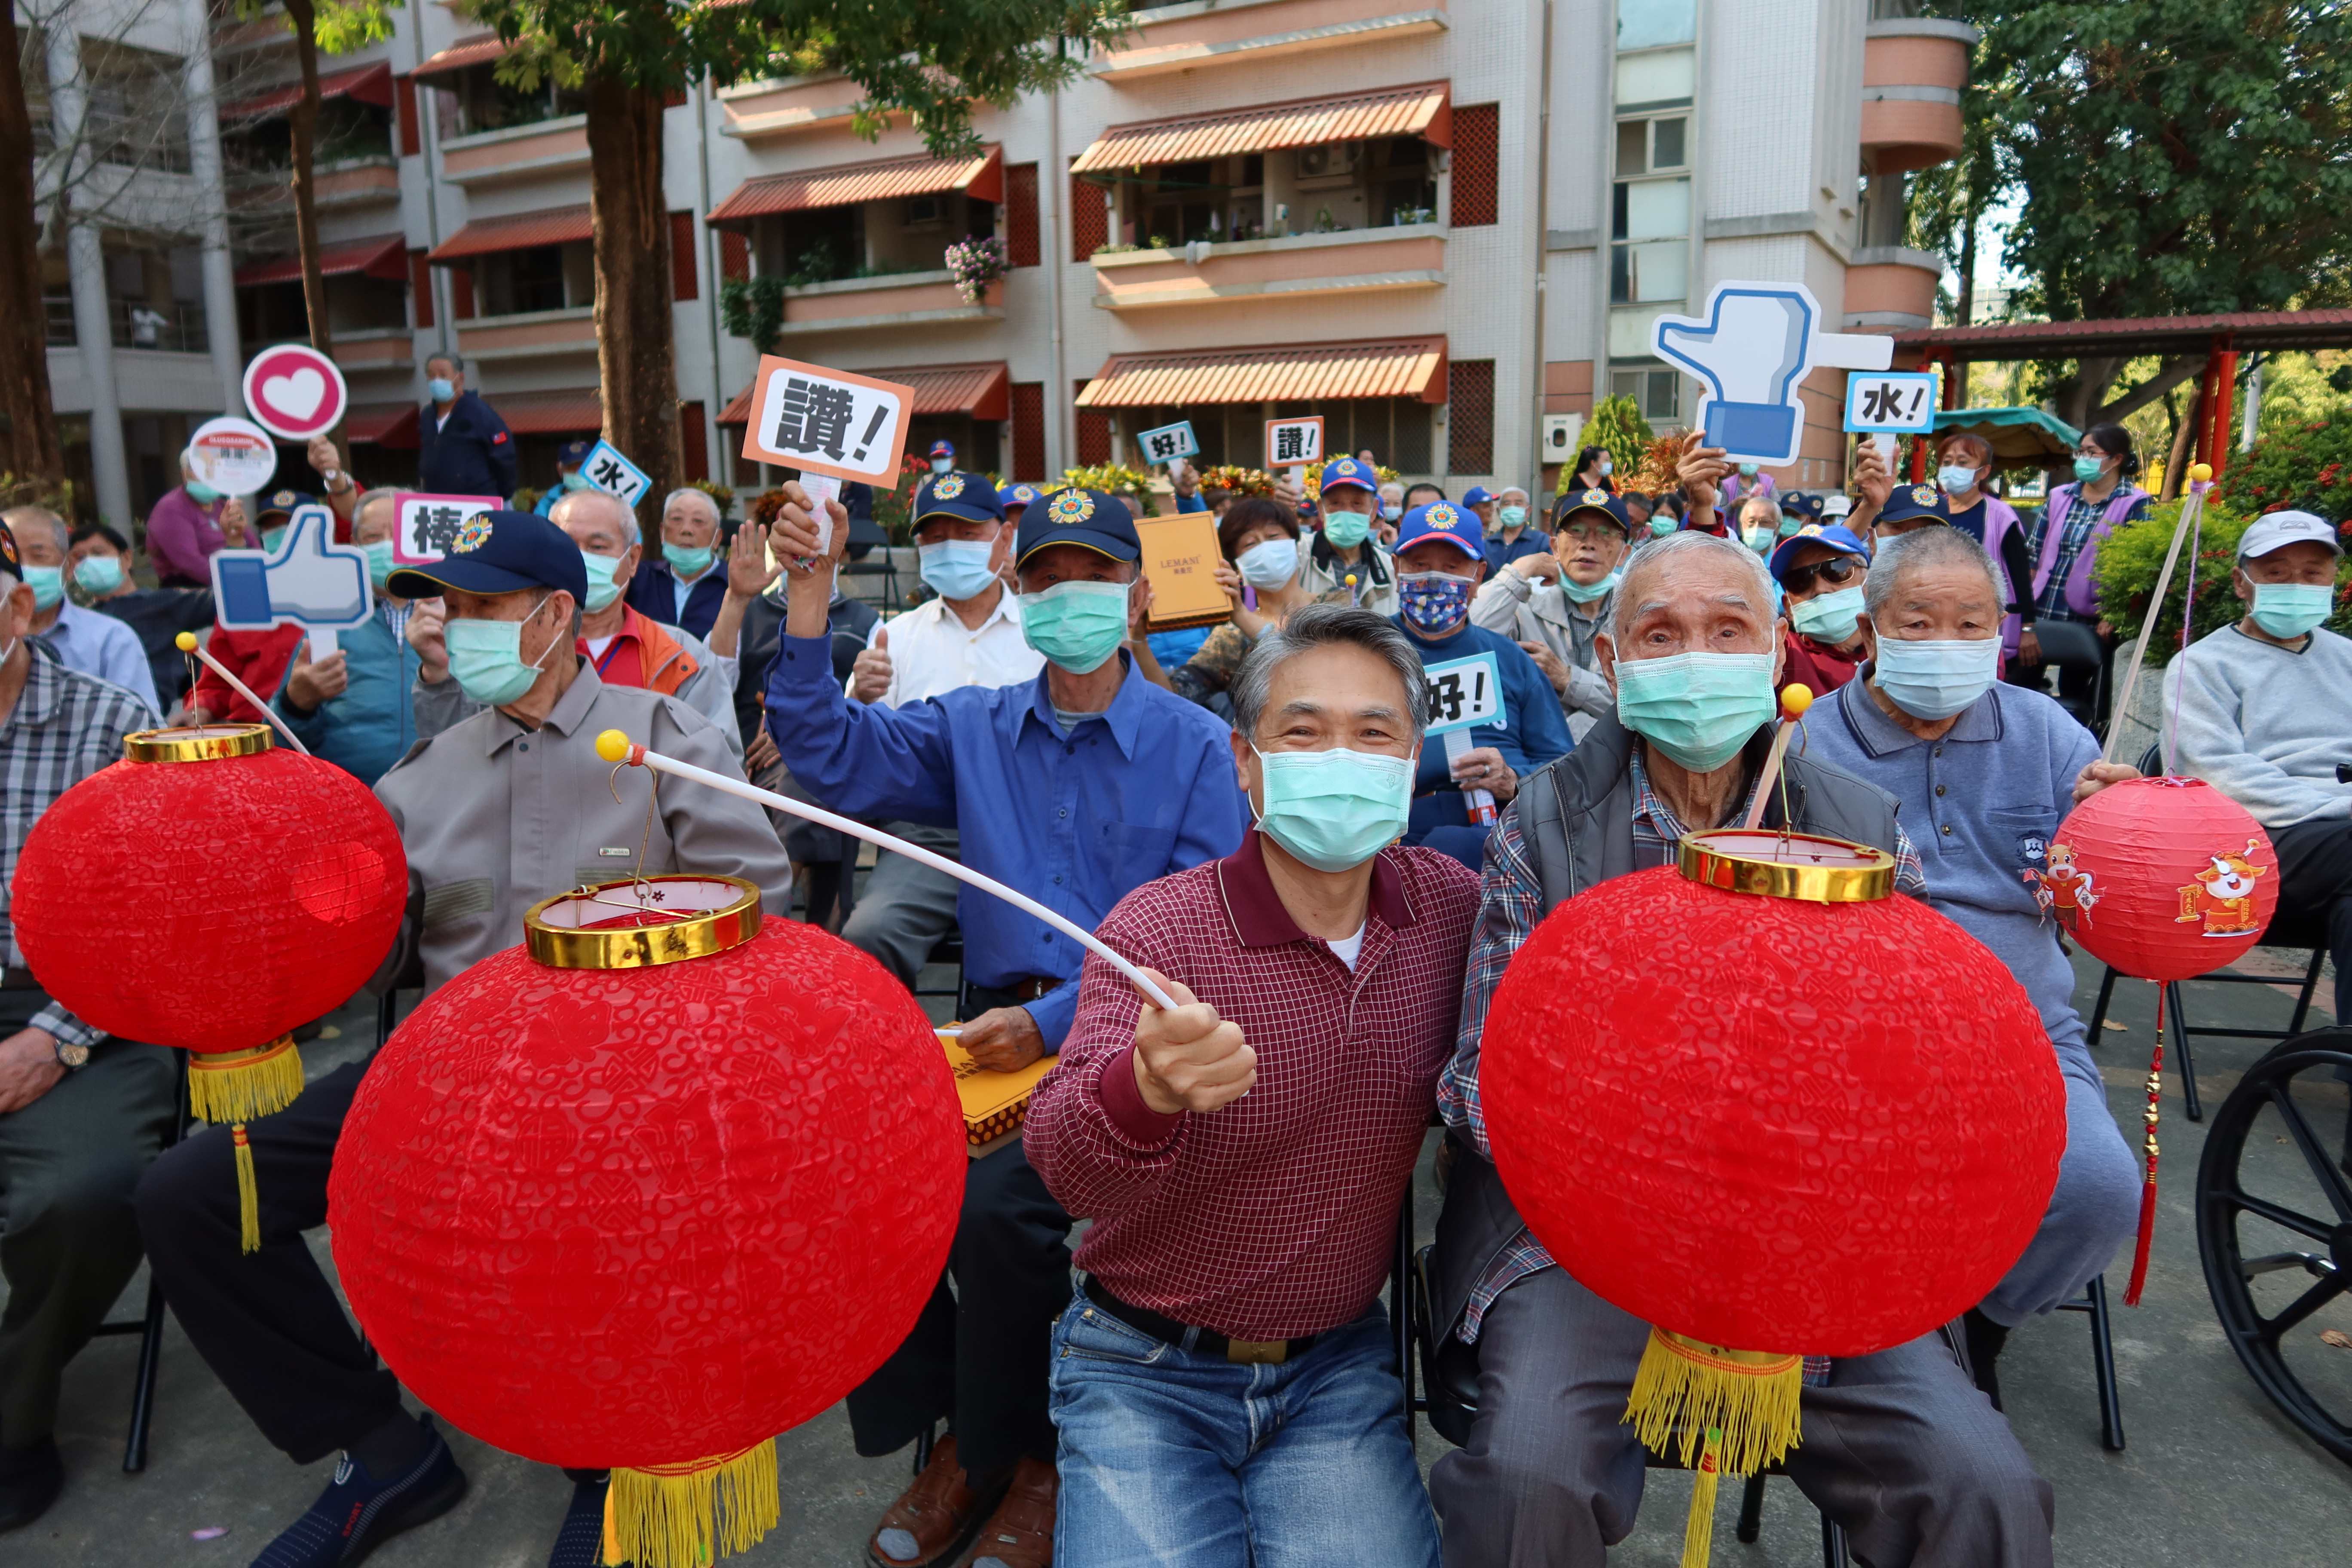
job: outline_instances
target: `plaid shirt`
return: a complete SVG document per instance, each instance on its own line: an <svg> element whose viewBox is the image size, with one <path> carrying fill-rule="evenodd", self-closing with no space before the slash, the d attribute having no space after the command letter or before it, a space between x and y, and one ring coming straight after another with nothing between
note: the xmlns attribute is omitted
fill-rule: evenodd
<svg viewBox="0 0 2352 1568"><path fill-rule="evenodd" d="M26 968L7 915L5 885L12 885L20 851L34 824L58 797L76 784L121 759L124 735L153 726L153 718L141 700L118 687L65 668L53 651L29 637L26 644L31 655L23 692L0 726L0 939L9 968ZM67 1044L94 1045L107 1037L53 1001L29 1021Z"/></svg>
<svg viewBox="0 0 2352 1568"><path fill-rule="evenodd" d="M1538 876L1515 811L1507 812L1488 837L1479 912L1467 973L1455 1055L1439 1079L1436 1100L1447 1125L1466 1136L1479 1153L1491 1160L1477 1079L1477 1048L1493 994L1512 957L1541 920L1543 912ZM1641 869L1672 863L1685 829L1666 802L1649 784L1638 743L1630 753L1633 860ZM1475 1342L1485 1310L1511 1284L1555 1263L1531 1232L1522 1227L1471 1293L1458 1335L1465 1342ZM1895 848L1897 889L1925 899L1926 884L1917 850L1898 826ZM1755 797L1753 784L1736 818L1743 820Z"/></svg>
<svg viewBox="0 0 2352 1568"><path fill-rule="evenodd" d="M2082 620L2066 601L2067 585L2075 563L2089 538L2092 530L2103 515L2105 507L2084 502L2078 494L2068 498L2074 502L2063 519L2053 519L2046 507L2041 526L2034 530L2028 547L2031 558L2038 558L2049 528L2060 528L2058 550L2036 610L2039 616L2068 621Z"/></svg>

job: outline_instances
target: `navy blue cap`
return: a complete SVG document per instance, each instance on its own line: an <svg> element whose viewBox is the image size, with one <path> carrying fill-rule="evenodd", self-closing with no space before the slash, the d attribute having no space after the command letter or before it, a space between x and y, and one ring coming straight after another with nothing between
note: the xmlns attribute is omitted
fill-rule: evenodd
<svg viewBox="0 0 2352 1568"><path fill-rule="evenodd" d="M434 597L448 589L488 595L538 589L562 590L572 595L576 605L584 605L587 591L586 574L580 549L557 524L533 512L500 509L476 515L462 524L443 560L426 564L397 567L388 577L384 591L403 598Z"/></svg>
<svg viewBox="0 0 2352 1568"><path fill-rule="evenodd" d="M576 439L563 444L558 450L557 460L559 466L576 469L583 466L594 443Z"/></svg>
<svg viewBox="0 0 2352 1568"><path fill-rule="evenodd" d="M1819 496L1806 492L1783 492L1780 499L1783 513L1818 521L1822 515L1822 501Z"/></svg>
<svg viewBox="0 0 2352 1568"><path fill-rule="evenodd" d="M1923 483L1913 485L1897 485L1874 521L1875 524L1904 522L1950 522L1950 518L1946 498L1937 487Z"/></svg>
<svg viewBox="0 0 2352 1568"><path fill-rule="evenodd" d="M1849 554L1867 562L1872 554L1868 544L1843 525L1807 524L1796 533L1780 541L1769 557L1769 569L1777 582L1784 579L1801 548L1807 544L1820 544L1838 552Z"/></svg>
<svg viewBox="0 0 2352 1568"><path fill-rule="evenodd" d="M1402 517L1391 553L1400 555L1418 543L1432 540L1446 541L1473 559L1484 560L1482 528L1478 518L1457 503L1440 501L1412 508Z"/></svg>
<svg viewBox="0 0 2352 1568"><path fill-rule="evenodd" d="M1016 537L1015 565L1036 551L1055 544L1076 544L1123 563L1140 560L1140 542L1131 514L1124 502L1102 490L1064 488L1024 510Z"/></svg>
<svg viewBox="0 0 2352 1568"><path fill-rule="evenodd" d="M299 507L318 504L311 495L289 489L273 491L257 506L255 515L256 521L273 515L287 516Z"/></svg>
<svg viewBox="0 0 2352 1568"><path fill-rule="evenodd" d="M1561 526L1574 514L1586 511L1598 512L1610 518L1631 536L1632 523L1625 498L1597 488L1579 491L1563 491L1557 500L1553 522L1555 528Z"/></svg>
<svg viewBox="0 0 2352 1568"><path fill-rule="evenodd" d="M1496 499L1496 492L1492 492L1483 486L1473 485L1461 499L1461 504L1465 506L1474 506L1486 503Z"/></svg>
<svg viewBox="0 0 2352 1568"><path fill-rule="evenodd" d="M934 459L944 457L951 460L955 456L955 449L952 443L944 438L934 442L929 449L929 457Z"/></svg>
<svg viewBox="0 0 2352 1568"><path fill-rule="evenodd" d="M1002 521L1005 514L1003 503L986 476L953 471L928 478L918 487L911 516L917 527L928 517L940 515L973 521Z"/></svg>
<svg viewBox="0 0 2352 1568"><path fill-rule="evenodd" d="M1371 492L1377 493L1380 482L1376 468L1354 458L1343 457L1332 459L1325 465L1320 473L1317 493L1318 497L1334 488L1344 485L1357 486Z"/></svg>
<svg viewBox="0 0 2352 1568"><path fill-rule="evenodd" d="M1025 483L1013 483L1000 488L997 492L999 501L1008 514L1013 507L1019 506L1025 507L1037 500L1041 492L1037 487Z"/></svg>

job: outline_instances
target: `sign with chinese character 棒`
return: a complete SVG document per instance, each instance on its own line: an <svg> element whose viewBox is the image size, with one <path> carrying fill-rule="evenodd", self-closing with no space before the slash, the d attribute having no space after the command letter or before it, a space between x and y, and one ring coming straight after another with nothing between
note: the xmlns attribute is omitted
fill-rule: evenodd
<svg viewBox="0 0 2352 1568"><path fill-rule="evenodd" d="M1848 379L1843 428L1855 433L1927 433L1933 428L1936 411L1936 376L1925 372L1854 373Z"/></svg>
<svg viewBox="0 0 2352 1568"><path fill-rule="evenodd" d="M1191 422L1186 420L1144 431L1136 437L1139 450L1146 460L1153 464L1163 464L1199 455L1200 448Z"/></svg>
<svg viewBox="0 0 2352 1568"><path fill-rule="evenodd" d="M1491 651L1424 666L1431 707L1427 734L1442 735L1479 726L1502 725L1508 721L1498 661Z"/></svg>
<svg viewBox="0 0 2352 1568"><path fill-rule="evenodd" d="M393 540L395 564L421 565L437 562L446 555L462 526L471 518L503 507L504 501L494 497L405 492L395 494L396 522Z"/></svg>
<svg viewBox="0 0 2352 1568"><path fill-rule="evenodd" d="M1265 428L1265 463L1270 468L1300 468L1321 460L1323 454L1324 421L1321 416L1268 420Z"/></svg>
<svg viewBox="0 0 2352 1568"><path fill-rule="evenodd" d="M612 495L634 509L650 489L650 478L608 442L601 437L583 459L579 471L591 486Z"/></svg>
<svg viewBox="0 0 2352 1568"><path fill-rule="evenodd" d="M786 466L842 479L889 487L896 479L906 446L914 395L911 387L775 356L761 356L741 454L745 460Z"/></svg>

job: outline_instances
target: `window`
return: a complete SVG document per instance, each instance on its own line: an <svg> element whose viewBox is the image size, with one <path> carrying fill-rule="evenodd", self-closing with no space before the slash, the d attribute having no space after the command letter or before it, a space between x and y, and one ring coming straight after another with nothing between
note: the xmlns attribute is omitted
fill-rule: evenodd
<svg viewBox="0 0 2352 1568"><path fill-rule="evenodd" d="M1109 462L1112 458L1111 417L1103 411L1082 407L1074 411L1076 450L1076 464L1081 467L1093 467ZM1075 382L1075 391L1081 394L1089 384L1086 379Z"/></svg>
<svg viewBox="0 0 2352 1568"><path fill-rule="evenodd" d="M1009 264L1016 268L1039 266L1040 258L1038 219L1038 167L1034 163L1008 165L1005 170L1004 236Z"/></svg>
<svg viewBox="0 0 2352 1568"><path fill-rule="evenodd" d="M1072 260L1083 262L1090 258L1096 250L1109 242L1109 204L1112 194L1105 187L1074 174L1069 180L1069 206L1072 239Z"/></svg>
<svg viewBox="0 0 2352 1568"><path fill-rule="evenodd" d="M1615 100L1620 110L1690 102L1695 93L1696 64L1696 0L1619 0L1615 72Z"/></svg>
<svg viewBox="0 0 2352 1568"><path fill-rule="evenodd" d="M1046 470L1044 384L1040 383L1015 383L1011 386L1012 459L1012 479L1015 480L1043 479Z"/></svg>
<svg viewBox="0 0 2352 1568"><path fill-rule="evenodd" d="M1448 472L1462 474L1485 474L1494 472L1494 361L1452 361L1448 367Z"/></svg>
<svg viewBox="0 0 2352 1568"><path fill-rule="evenodd" d="M1663 368L1612 368L1610 379L1611 395L1633 397L1645 419L1654 423L1672 423L1680 421L1680 398L1681 378L1677 371Z"/></svg>
<svg viewBox="0 0 2352 1568"><path fill-rule="evenodd" d="M498 81L493 66L484 66L455 73L442 91L445 100L454 101L457 109L457 134L464 135L533 123L586 112L586 95L583 89L561 87L551 76L543 77L538 88L527 90Z"/></svg>
<svg viewBox="0 0 2352 1568"><path fill-rule="evenodd" d="M492 254L481 258L481 282L484 312L491 317L562 310L566 306L564 246L544 246Z"/></svg>
<svg viewBox="0 0 2352 1568"><path fill-rule="evenodd" d="M418 118L417 86L412 76L402 75L395 78L395 116L398 127L400 154L404 156L415 156L421 153L421 125Z"/></svg>
<svg viewBox="0 0 2352 1568"><path fill-rule="evenodd" d="M1416 137L1394 137L1372 145L1370 175L1373 198L1373 225L1389 226L1431 222L1435 216L1436 185L1429 145Z"/></svg>
<svg viewBox="0 0 2352 1568"><path fill-rule="evenodd" d="M720 233L720 260L722 281L748 280L751 275L750 243L748 237L731 229Z"/></svg>
<svg viewBox="0 0 2352 1568"><path fill-rule="evenodd" d="M1488 104L1460 107L1454 110L1449 223L1454 226L1475 226L1497 223L1499 105Z"/></svg>
<svg viewBox="0 0 2352 1568"><path fill-rule="evenodd" d="M85 37L79 41L81 61L88 86L85 134L94 157L100 162L128 166L186 173L190 170L187 121L181 82L184 63L177 57L110 41Z"/></svg>
<svg viewBox="0 0 2352 1568"><path fill-rule="evenodd" d="M680 402L679 407L682 477L686 483L709 479L710 476L709 438L704 420L704 403L696 400Z"/></svg>
<svg viewBox="0 0 2352 1568"><path fill-rule="evenodd" d="M1333 456L1371 449L1379 463L1409 473L1434 472L1432 405L1413 398L1283 402L1265 407L1250 438L1252 454L1263 444L1263 419L1318 414L1325 418L1324 451Z"/></svg>
<svg viewBox="0 0 2352 1568"><path fill-rule="evenodd" d="M669 215L671 263L673 274L673 299L679 301L693 300L698 297L698 270L697 263L694 217L690 211L676 211Z"/></svg>
<svg viewBox="0 0 2352 1568"><path fill-rule="evenodd" d="M1696 35L1697 0L1619 0L1616 47L1622 52L1692 42Z"/></svg>

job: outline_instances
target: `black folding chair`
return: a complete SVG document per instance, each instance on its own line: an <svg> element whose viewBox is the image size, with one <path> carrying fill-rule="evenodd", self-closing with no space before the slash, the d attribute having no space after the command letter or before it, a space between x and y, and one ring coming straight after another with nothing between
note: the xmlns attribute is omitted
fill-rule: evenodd
<svg viewBox="0 0 2352 1568"><path fill-rule="evenodd" d="M2126 1447L2113 1346L2107 1298L2103 1275L2093 1278L2081 1299L2062 1303L2059 1310L2082 1312L2089 1318L2092 1335L2095 1378L2099 1397L2103 1447L2112 1451L2123 1451Z"/></svg>
<svg viewBox="0 0 2352 1568"><path fill-rule="evenodd" d="M134 1334L142 1337L122 1468L126 1473L141 1473L146 1466L166 1306L160 1285L151 1272L143 1311L137 1320L103 1322L93 1332L93 1338ZM173 1098L176 1110L173 1134L163 1147L172 1148L185 1137L191 1124L187 1083L187 1052L174 1048L172 1053L174 1063Z"/></svg>
<svg viewBox="0 0 2352 1568"><path fill-rule="evenodd" d="M2042 656L2042 667L2065 670L2089 670L2093 678L2088 697L2073 697L2058 693L2054 698L2083 726L2097 734L2103 731L2102 717L2108 662L2107 650L2092 626L2076 621L2039 620L2033 628Z"/></svg>

